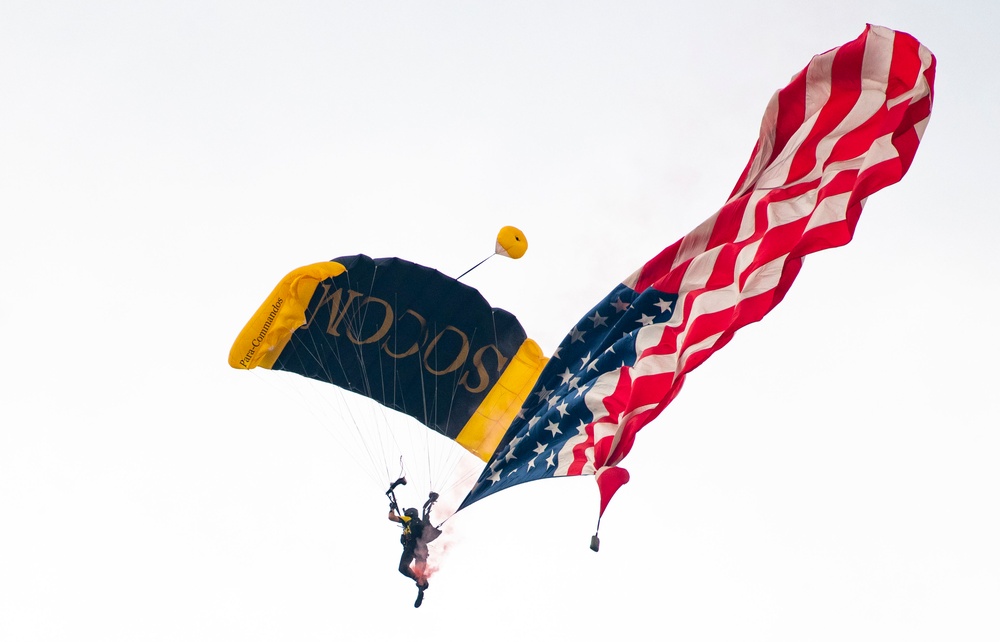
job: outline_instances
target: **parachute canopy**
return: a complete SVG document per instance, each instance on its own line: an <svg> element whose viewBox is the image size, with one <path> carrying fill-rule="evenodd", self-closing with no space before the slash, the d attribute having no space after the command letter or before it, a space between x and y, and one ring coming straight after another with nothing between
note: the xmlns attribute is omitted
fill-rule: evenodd
<svg viewBox="0 0 1000 642"><path fill-rule="evenodd" d="M239 334L230 352L229 364L237 369L264 368L289 371L349 390L413 417L431 429L451 439L484 461L490 457L547 360L511 313L490 306L477 290L427 267L397 258L373 259L360 254L296 269L280 282ZM515 231L510 240L516 253L519 247Z"/></svg>

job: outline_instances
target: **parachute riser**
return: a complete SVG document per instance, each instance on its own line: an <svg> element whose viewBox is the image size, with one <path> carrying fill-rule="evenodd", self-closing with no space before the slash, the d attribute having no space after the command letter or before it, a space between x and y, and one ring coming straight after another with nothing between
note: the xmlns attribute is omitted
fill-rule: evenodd
<svg viewBox="0 0 1000 642"><path fill-rule="evenodd" d="M394 492L396 487L402 485L406 485L406 480L404 475L391 483L385 494L390 500L390 504L393 511L399 514L398 505Z"/></svg>

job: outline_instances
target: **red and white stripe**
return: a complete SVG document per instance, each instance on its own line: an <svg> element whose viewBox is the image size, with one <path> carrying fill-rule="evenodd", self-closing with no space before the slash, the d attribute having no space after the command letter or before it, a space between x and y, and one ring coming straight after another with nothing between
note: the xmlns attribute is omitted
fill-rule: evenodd
<svg viewBox="0 0 1000 642"><path fill-rule="evenodd" d="M678 393L686 375L726 344L740 327L759 320L780 302L798 273L804 255L850 242L867 195L900 180L911 164L931 111L935 65L934 56L910 35L870 25L858 39L813 58L809 65L773 96L765 112L755 150L727 203L714 215L643 266L624 283L637 291L653 288L679 295L676 312L668 323L648 326L639 332L636 364L600 376L585 398L596 419L560 451L558 475L597 474L602 494L602 509L628 475L619 469L602 480L628 454L637 431L656 417Z"/></svg>

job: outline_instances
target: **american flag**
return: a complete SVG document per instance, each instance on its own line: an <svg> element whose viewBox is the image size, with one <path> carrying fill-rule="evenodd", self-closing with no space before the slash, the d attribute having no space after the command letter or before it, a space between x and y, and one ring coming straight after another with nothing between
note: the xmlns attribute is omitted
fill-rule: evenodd
<svg viewBox="0 0 1000 642"><path fill-rule="evenodd" d="M592 474L598 479L602 512L629 474L618 465L630 451L637 432L656 417L677 395L687 374L728 342L739 328L759 320L781 301L800 269L804 255L850 242L867 195L900 180L909 168L930 116L936 58L910 35L871 25L856 40L817 56L769 101L752 156L729 199L717 213L641 267L582 318L562 341L462 507L505 488L540 478Z"/></svg>

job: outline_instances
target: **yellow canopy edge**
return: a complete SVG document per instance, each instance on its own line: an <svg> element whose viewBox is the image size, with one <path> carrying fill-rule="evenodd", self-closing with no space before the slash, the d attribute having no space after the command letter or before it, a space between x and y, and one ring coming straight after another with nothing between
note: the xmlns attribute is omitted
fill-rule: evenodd
<svg viewBox="0 0 1000 642"><path fill-rule="evenodd" d="M480 405L454 440L484 461L488 461L508 428L513 421L548 360L543 354L537 343L527 338L523 343L498 381L488 393Z"/></svg>
<svg viewBox="0 0 1000 642"><path fill-rule="evenodd" d="M282 279L240 332L230 351L228 363L232 368L247 369L258 367L271 368L295 330L305 324L305 311L319 283L324 280L342 274L345 270L344 266L335 262L321 262L299 268L291 272Z"/></svg>

